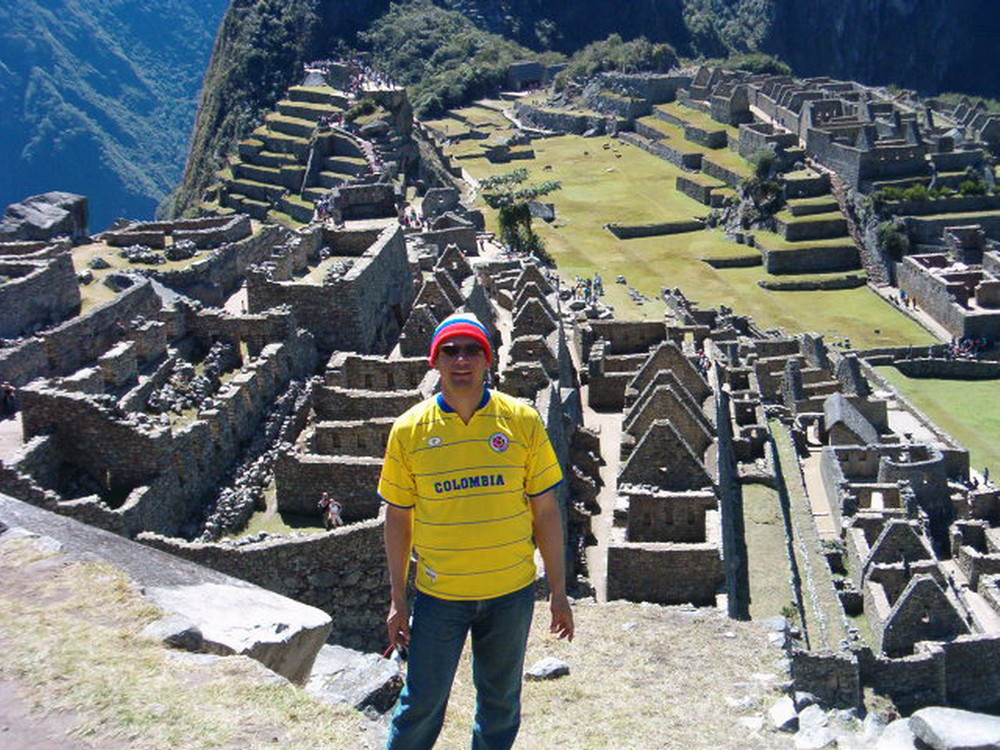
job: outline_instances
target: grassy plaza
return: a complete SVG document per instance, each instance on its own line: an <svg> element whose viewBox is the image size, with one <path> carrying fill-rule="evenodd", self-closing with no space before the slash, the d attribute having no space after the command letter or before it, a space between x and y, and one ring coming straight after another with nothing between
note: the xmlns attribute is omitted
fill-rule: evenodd
<svg viewBox="0 0 1000 750"><path fill-rule="evenodd" d="M676 177L691 174L636 147L609 137L588 138L567 135L533 141L534 159L496 165L483 158L466 158L456 162L477 179L507 172L520 165L531 170L531 181L559 180L563 188L545 199L555 204L557 218L550 226L536 220L536 227L565 279L599 273L605 278L606 303L614 307L618 319L660 319L665 307L659 299L661 287L679 287L691 300L706 308L725 304L739 314L751 315L762 329L781 328L791 333L811 331L824 334L831 343L847 338L855 348L927 344L935 341L929 333L866 287L833 291L768 291L757 285L762 280L795 281L799 276L767 274L762 267L715 269L701 259L760 256L756 249L727 241L720 231L700 231L620 241L604 227L608 223L643 224L679 221L706 216L710 209L676 190ZM613 283L618 275L650 300L641 305L632 300L625 286ZM481 150L481 141L461 141L456 148L467 155ZM803 275L802 279L818 279L817 275Z"/></svg>

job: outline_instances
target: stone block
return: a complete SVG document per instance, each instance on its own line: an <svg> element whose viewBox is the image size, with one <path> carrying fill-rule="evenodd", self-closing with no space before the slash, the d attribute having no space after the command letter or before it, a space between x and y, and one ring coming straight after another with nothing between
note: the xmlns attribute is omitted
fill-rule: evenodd
<svg viewBox="0 0 1000 750"><path fill-rule="evenodd" d="M403 686L403 676L397 663L374 653L364 653L336 645L324 645L319 651L305 690L315 698L328 703L345 703L359 710L370 707L379 713L386 713L395 702Z"/></svg>
<svg viewBox="0 0 1000 750"><path fill-rule="evenodd" d="M943 707L922 708L910 717L910 727L917 738L935 750L1000 750L1000 717Z"/></svg>
<svg viewBox="0 0 1000 750"><path fill-rule="evenodd" d="M206 651L220 655L240 654L251 657L293 682L302 683L308 678L317 654L330 631L332 619L322 611L259 588L213 583L185 586L153 587L147 590L148 596L158 605L169 611L181 614L202 632Z"/></svg>

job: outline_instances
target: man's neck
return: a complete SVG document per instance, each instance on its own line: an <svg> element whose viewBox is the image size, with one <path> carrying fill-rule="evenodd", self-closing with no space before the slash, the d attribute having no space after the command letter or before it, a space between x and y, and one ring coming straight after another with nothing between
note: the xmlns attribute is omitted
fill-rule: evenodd
<svg viewBox="0 0 1000 750"><path fill-rule="evenodd" d="M485 386L481 386L477 389L470 389L457 392L442 388L442 395L447 403L467 425L483 401L485 394Z"/></svg>

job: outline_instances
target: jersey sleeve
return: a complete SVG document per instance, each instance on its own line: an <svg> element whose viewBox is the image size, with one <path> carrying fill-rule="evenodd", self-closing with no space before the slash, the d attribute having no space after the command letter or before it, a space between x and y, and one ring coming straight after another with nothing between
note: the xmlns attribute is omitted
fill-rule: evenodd
<svg viewBox="0 0 1000 750"><path fill-rule="evenodd" d="M398 429L394 425L387 442L386 452L378 486L378 494L383 501L391 505L402 508L413 508L416 500L415 482L409 463L409 459Z"/></svg>
<svg viewBox="0 0 1000 750"><path fill-rule="evenodd" d="M535 497L544 493L560 484L563 478L563 474L544 425L538 413L533 411L534 417L530 426L531 434L528 442L529 448L526 466L526 483L525 492L530 497Z"/></svg>

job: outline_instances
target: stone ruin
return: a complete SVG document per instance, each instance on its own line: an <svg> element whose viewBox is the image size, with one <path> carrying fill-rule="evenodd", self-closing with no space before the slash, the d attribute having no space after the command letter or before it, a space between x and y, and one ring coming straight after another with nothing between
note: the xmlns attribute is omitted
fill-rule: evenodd
<svg viewBox="0 0 1000 750"><path fill-rule="evenodd" d="M0 492L235 575L333 614L332 643L379 651L387 589L376 486L389 427L397 414L433 392L437 382L425 359L433 328L456 309L474 311L491 330L498 354L493 376L499 387L535 402L545 420L569 478L559 492L574 546L588 535L598 463L588 449L559 300L546 273L520 260L481 259L454 246L433 244L441 235L405 232L395 218L340 228L318 225L294 231L268 225L252 231L246 215L123 225L97 238L99 256L139 244L157 251L192 241L195 253L170 265L136 264L131 273L95 268L114 275L123 288L112 301L75 315L72 309L17 323L0 352L0 374L17 385L24 444L19 453L0 467ZM342 503L345 526L325 534L241 534L252 516L265 510L318 526L317 499L323 490ZM7 251L37 263L61 257L75 286L70 245L21 245ZM32 291L14 279L0 286L17 310ZM511 317L511 330L497 322L500 314Z"/></svg>

